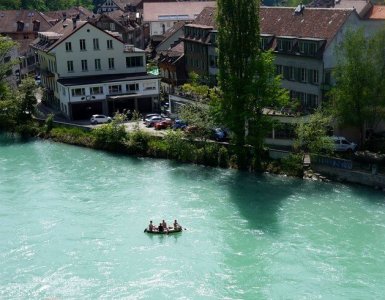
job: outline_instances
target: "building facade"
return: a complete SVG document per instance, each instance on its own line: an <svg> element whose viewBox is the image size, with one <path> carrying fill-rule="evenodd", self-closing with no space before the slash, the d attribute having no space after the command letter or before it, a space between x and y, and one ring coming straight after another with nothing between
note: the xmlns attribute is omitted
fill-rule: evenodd
<svg viewBox="0 0 385 300"><path fill-rule="evenodd" d="M37 52L41 75L41 82L46 91L46 100L52 105L61 111L67 118L76 120L89 118L93 114L102 113L112 116L117 110L121 111L125 109L136 110L140 112L156 111L160 109L159 100L159 80L157 76L148 75L146 71L146 60L144 51L126 44L114 34L102 30L91 23L66 19L57 24L48 32L39 32L39 38L31 45Z"/></svg>

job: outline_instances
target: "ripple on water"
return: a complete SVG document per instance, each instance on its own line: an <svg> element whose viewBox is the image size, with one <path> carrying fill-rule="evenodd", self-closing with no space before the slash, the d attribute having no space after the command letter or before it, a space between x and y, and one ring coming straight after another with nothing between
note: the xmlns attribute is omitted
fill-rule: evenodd
<svg viewBox="0 0 385 300"><path fill-rule="evenodd" d="M171 299L383 299L385 258L385 205L382 194L364 188L315 182L307 182L268 175L254 175L240 172L179 164L163 160L127 158L96 151L52 143L35 141L30 143L9 143L0 149L0 216L2 224L0 230L0 299L97 299ZM151 219L156 223L164 219L170 224L176 218L187 230L175 235L161 236L145 235L143 230Z"/></svg>

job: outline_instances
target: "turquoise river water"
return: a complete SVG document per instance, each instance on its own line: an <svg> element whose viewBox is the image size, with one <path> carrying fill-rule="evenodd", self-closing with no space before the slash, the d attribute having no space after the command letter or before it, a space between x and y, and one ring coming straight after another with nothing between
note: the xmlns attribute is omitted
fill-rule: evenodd
<svg viewBox="0 0 385 300"><path fill-rule="evenodd" d="M171 161L133 158L44 141L20 142L3 137L0 142L0 299L345 299L385 299L385 194L360 187L320 183L268 175L257 175L227 170L180 164ZM164 218L170 223L176 218L186 229L182 233L166 236L152 236L142 232L151 218L156 223Z"/></svg>

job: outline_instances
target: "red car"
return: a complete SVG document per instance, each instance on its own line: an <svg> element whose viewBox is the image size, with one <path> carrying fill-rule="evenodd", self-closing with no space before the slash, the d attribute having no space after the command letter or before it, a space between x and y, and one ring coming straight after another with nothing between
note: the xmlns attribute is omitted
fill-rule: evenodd
<svg viewBox="0 0 385 300"><path fill-rule="evenodd" d="M166 129L172 126L173 123L171 119L166 119L164 120L163 120L154 124L154 129L157 130Z"/></svg>

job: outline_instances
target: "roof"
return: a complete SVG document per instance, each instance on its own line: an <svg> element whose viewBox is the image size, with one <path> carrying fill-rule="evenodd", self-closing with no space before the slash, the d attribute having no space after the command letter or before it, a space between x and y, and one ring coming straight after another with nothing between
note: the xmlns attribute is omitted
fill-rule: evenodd
<svg viewBox="0 0 385 300"><path fill-rule="evenodd" d="M57 21L60 20L64 19L64 17L69 18L75 17L79 15L79 16L81 20L85 20L90 17L94 16L93 12L81 6L77 6L79 7L73 7L66 10L50 11L44 12L44 13L49 19Z"/></svg>
<svg viewBox="0 0 385 300"><path fill-rule="evenodd" d="M161 43L156 47L158 47L164 43L169 39L175 35L179 30L181 30L186 23L185 21L179 21L175 23L174 26L167 30L163 35L163 39ZM182 36L183 34L182 30L181 33L179 36Z"/></svg>
<svg viewBox="0 0 385 300"><path fill-rule="evenodd" d="M313 8L305 8L302 14L294 14L294 8L290 7L260 7L260 30L261 34L276 36L282 36L299 38L324 39L329 43L337 33L342 25L346 22L349 17L354 11L354 9ZM216 28L215 19L215 8L205 8L202 12L191 24L202 25L204 29L207 25Z"/></svg>
<svg viewBox="0 0 385 300"><path fill-rule="evenodd" d="M216 28L216 21L215 23L216 17L216 8L214 7L205 7L202 11L195 19L192 23L210 27Z"/></svg>
<svg viewBox="0 0 385 300"><path fill-rule="evenodd" d="M79 30L87 24L88 24L118 40L123 43L120 39L106 31L104 31L91 23L86 21L76 21L76 26L74 29L74 24L72 19L66 19L58 22L56 25L52 27L50 31L44 32L39 32L39 34L48 37L56 37L56 39L47 42L39 38L34 41L31 45L35 48L37 48L47 52L51 50L65 40L71 35Z"/></svg>
<svg viewBox="0 0 385 300"><path fill-rule="evenodd" d="M385 20L385 6L374 5L369 11L365 18L367 19L376 20Z"/></svg>
<svg viewBox="0 0 385 300"><path fill-rule="evenodd" d="M120 74L106 75L92 76L82 77L62 78L57 81L62 85L66 86L81 85L85 85L105 83L109 83L132 80L141 80L154 79L158 79L159 77L155 75L150 75L146 73L133 73L129 74Z"/></svg>
<svg viewBox="0 0 385 300"><path fill-rule="evenodd" d="M151 3L143 2L143 21L146 22L156 21L163 20L193 20L199 14L200 14L205 7L216 7L216 1L197 1L191 2L187 1L185 2L169 2Z"/></svg>
<svg viewBox="0 0 385 300"><path fill-rule="evenodd" d="M21 20L24 24L22 32L33 32L33 22L36 21L40 22L40 25L38 31L45 31L49 29L52 25L49 23L47 18L41 13L35 10L0 10L0 33L17 33L17 22Z"/></svg>
<svg viewBox="0 0 385 300"><path fill-rule="evenodd" d="M294 10L293 8L272 7L264 7L260 9L260 32L266 34L271 34L277 36L290 36L300 38L326 39L328 44L337 33L342 25L346 22L348 18L354 11L353 9L342 9L320 8L305 8L302 14L293 14Z"/></svg>
<svg viewBox="0 0 385 300"><path fill-rule="evenodd" d="M354 8L358 14L362 17L364 16L373 5L370 0L314 0L307 5L309 7L337 8Z"/></svg>

